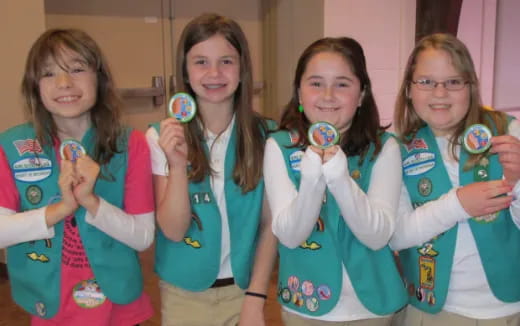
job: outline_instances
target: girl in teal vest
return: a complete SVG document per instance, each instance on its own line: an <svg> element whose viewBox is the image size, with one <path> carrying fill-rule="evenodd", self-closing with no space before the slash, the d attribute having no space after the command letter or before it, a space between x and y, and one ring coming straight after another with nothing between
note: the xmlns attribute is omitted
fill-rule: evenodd
<svg viewBox="0 0 520 326"><path fill-rule="evenodd" d="M280 129L267 141L264 165L266 191L273 216L272 228L280 243L279 300L283 307L282 315L286 325L389 325L394 312L405 306L406 296L392 253L387 244L394 230L394 221L398 205L401 176L398 144L381 126L366 67L365 56L359 43L349 37L319 39L304 50L297 64L292 97L283 114ZM339 144L323 149L310 142L306 135L310 125L323 120L335 126L339 134Z"/></svg>
<svg viewBox="0 0 520 326"><path fill-rule="evenodd" d="M121 106L107 63L95 41L82 31L70 29L52 29L42 34L33 45L28 55L22 86L28 122L5 131L0 136L0 246L8 249L8 268L13 299L18 304L32 315L32 325L134 325L150 318L153 313L150 300L143 292L143 283L137 251L145 250L154 240L154 211L148 146L142 133L123 128L120 122Z"/></svg>
<svg viewBox="0 0 520 326"><path fill-rule="evenodd" d="M455 37L445 34L434 34L424 38L417 44L408 61L395 112L395 123L402 145L403 184L398 223L391 244L394 249L399 250L411 305L405 311L403 325L481 325L485 321L487 325L520 325L520 282L518 278L520 267L520 206L518 185L520 174L520 124L503 113L484 108L481 103L479 85L472 60L466 46ZM485 145L490 142L488 150Z"/></svg>
<svg viewBox="0 0 520 326"><path fill-rule="evenodd" d="M154 175L158 227L156 250L156 270L160 277L163 325L235 325L239 320L242 325L264 325L263 311L270 274L276 253L276 241L270 230L270 216L263 196L264 188L262 174L263 148L268 129L267 122L253 111L252 102L253 89L251 60L246 38L239 25L231 19L214 14L205 14L194 19L185 27L180 38L177 54L177 87L179 91L191 95L197 107L197 115L190 121L183 124L172 117L150 127L147 134L152 154L152 171Z"/></svg>

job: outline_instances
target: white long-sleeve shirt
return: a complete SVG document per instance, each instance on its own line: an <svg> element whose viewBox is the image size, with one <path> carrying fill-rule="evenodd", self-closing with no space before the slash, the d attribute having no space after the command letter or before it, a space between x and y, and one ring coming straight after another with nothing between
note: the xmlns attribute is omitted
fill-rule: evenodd
<svg viewBox="0 0 520 326"><path fill-rule="evenodd" d="M451 156L448 139L441 137L435 137L453 188L438 199L427 203L413 210L408 191L403 183L401 189L401 195L398 216L395 233L390 243L391 247L396 250L401 250L420 245L437 235L449 230L458 223L457 237L453 264L447 298L443 309L461 315L477 319L483 319L498 318L520 312L520 303L504 303L494 297L488 284L477 247L467 219L470 217L460 204L456 192L459 185L459 163ZM513 190L514 200L510 208L511 213L514 223L520 227L520 183L517 183ZM509 126L509 134L520 139L520 122L513 120ZM460 153L460 145L455 152Z"/></svg>
<svg viewBox="0 0 520 326"><path fill-rule="evenodd" d="M399 148L396 141L392 138L386 142L373 167L368 190L365 194L348 174L348 162L344 153L340 150L327 163L322 164L319 156L310 149L305 150L301 162L301 181L298 191L292 182L287 172L282 152L277 143L272 139L267 140L264 159L264 176L267 195L273 217L272 228L281 243L290 248L295 248L308 238L319 216L325 190L327 186L338 203L343 218L356 237L369 248L378 249L385 246L393 233L395 216L398 205L401 180L401 162ZM306 316L304 317L330 321L346 321L380 317L367 310L357 298L344 266L342 264L342 288L340 298L333 310L323 316L315 317Z"/></svg>

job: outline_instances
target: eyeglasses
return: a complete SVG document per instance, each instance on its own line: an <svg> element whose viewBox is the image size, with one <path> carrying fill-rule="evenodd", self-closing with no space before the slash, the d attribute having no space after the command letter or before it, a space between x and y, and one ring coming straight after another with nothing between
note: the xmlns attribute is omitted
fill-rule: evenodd
<svg viewBox="0 0 520 326"><path fill-rule="evenodd" d="M454 79L449 79L441 82L430 79L420 79L411 81L418 89L427 91L431 91L435 89L440 83L444 88L449 91L458 91L463 89L469 82L461 78L452 78Z"/></svg>

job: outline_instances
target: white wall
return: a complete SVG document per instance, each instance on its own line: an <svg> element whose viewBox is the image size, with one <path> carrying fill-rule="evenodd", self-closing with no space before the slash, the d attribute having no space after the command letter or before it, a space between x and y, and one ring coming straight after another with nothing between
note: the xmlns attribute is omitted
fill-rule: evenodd
<svg viewBox="0 0 520 326"><path fill-rule="evenodd" d="M494 99L493 103L495 107L500 109L515 108L520 108L520 40L519 36L520 28L520 21L518 17L520 14L520 1L516 0L500 0L498 4L497 21L496 49L495 56L495 68L494 79L495 77Z"/></svg>

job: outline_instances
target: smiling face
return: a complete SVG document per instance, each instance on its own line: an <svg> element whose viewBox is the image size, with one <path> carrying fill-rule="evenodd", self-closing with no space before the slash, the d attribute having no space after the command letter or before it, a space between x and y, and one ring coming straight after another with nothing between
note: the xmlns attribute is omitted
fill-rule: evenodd
<svg viewBox="0 0 520 326"><path fill-rule="evenodd" d="M327 51L316 53L309 61L302 76L299 89L299 99L300 103L304 108L304 113L311 124L320 121L325 121L330 123L336 127L340 133L344 133L350 126L354 115L358 107L361 103L362 95L360 82L343 56L336 52Z"/></svg>
<svg viewBox="0 0 520 326"><path fill-rule="evenodd" d="M417 85L412 83L410 86L409 94L415 111L420 118L428 124L436 136L447 136L452 134L468 112L470 103L470 90L468 85L464 86L461 90L449 91L442 84L438 84L433 90L424 90L418 89ZM418 54L416 63L416 67L412 77L413 81L429 79L438 82L443 82L450 79L460 79L462 77L453 64L450 55L445 51L432 48L427 48Z"/></svg>
<svg viewBox="0 0 520 326"><path fill-rule="evenodd" d="M217 34L201 42L196 44L187 52L186 59L186 68L188 75L189 83L196 95L197 101L201 108L208 104L228 105L232 108L234 94L240 82L240 57L238 52L221 34Z"/></svg>
<svg viewBox="0 0 520 326"><path fill-rule="evenodd" d="M47 111L49 111L57 124L59 125L61 121L73 119L86 120L90 119L89 110L95 105L97 98L97 76L93 69L89 67L84 59L78 54L69 50L63 50L61 54L59 63L49 57L46 62L41 73L41 77L39 81L39 92L41 100Z"/></svg>

